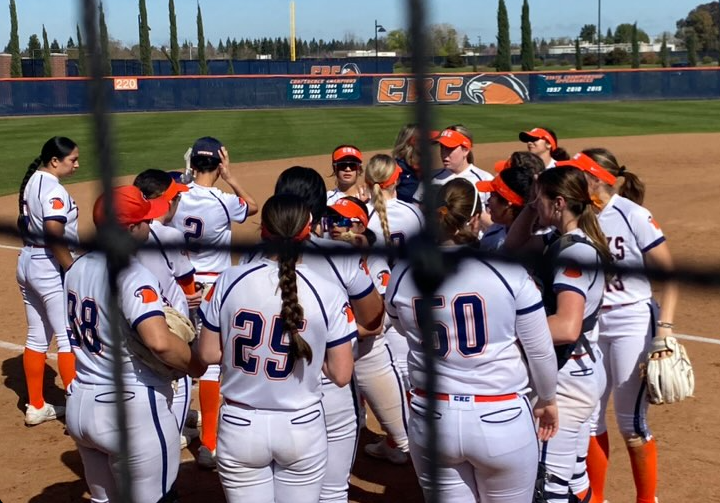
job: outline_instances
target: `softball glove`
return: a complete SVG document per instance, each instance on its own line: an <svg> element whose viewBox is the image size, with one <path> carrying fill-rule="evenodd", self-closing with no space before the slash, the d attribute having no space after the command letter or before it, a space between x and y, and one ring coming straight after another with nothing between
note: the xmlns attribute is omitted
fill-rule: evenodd
<svg viewBox="0 0 720 503"><path fill-rule="evenodd" d="M645 378L647 386L648 401L653 404L669 404L681 401L688 397L693 396L694 388L694 375L692 366L684 346L679 343L675 337L666 337L661 339L657 338L653 340L651 351L647 355L647 362L641 365L641 373ZM666 352L665 356L653 358L652 356L662 352Z"/></svg>

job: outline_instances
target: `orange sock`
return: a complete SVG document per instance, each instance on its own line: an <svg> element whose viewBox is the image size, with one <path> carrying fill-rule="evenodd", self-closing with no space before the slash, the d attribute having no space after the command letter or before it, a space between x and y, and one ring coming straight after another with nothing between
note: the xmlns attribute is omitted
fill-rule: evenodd
<svg viewBox="0 0 720 503"><path fill-rule="evenodd" d="M215 450L217 442L217 430L220 405L220 385L219 381L214 381L200 380L199 389L199 398L202 420L201 443L212 451Z"/></svg>
<svg viewBox="0 0 720 503"><path fill-rule="evenodd" d="M32 350L26 347L23 354L23 364L29 400L29 404L38 409L44 407L43 386L46 354Z"/></svg>
<svg viewBox="0 0 720 503"><path fill-rule="evenodd" d="M569 501L571 502L586 503L590 503L593 501L592 496L592 490L589 488L577 494L572 494Z"/></svg>
<svg viewBox="0 0 720 503"><path fill-rule="evenodd" d="M657 485L657 446L654 438L647 442L639 445L627 445L637 494L636 503L654 503Z"/></svg>
<svg viewBox="0 0 720 503"><path fill-rule="evenodd" d="M58 367L64 389L67 390L70 384L75 377L76 373L75 368L75 357L73 352L58 352Z"/></svg>
<svg viewBox="0 0 720 503"><path fill-rule="evenodd" d="M604 501L604 489L607 471L609 463L609 443L608 432L595 436L591 436L588 449L587 466L587 471L593 494L592 503L596 501L600 502Z"/></svg>

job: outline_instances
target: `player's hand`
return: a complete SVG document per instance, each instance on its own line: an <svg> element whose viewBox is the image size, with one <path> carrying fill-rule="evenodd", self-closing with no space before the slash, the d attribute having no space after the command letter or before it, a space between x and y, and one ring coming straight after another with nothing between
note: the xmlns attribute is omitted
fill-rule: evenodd
<svg viewBox="0 0 720 503"><path fill-rule="evenodd" d="M371 196L368 189L366 185L363 184L358 187L358 197L362 202L366 203L370 200Z"/></svg>
<svg viewBox="0 0 720 503"><path fill-rule="evenodd" d="M230 162L229 155L227 149L223 146L218 152L220 156L221 161L218 167L219 173L221 177L224 181L229 183L233 179L232 175L230 171Z"/></svg>
<svg viewBox="0 0 720 503"><path fill-rule="evenodd" d="M186 294L186 298L188 303L189 310L195 309L199 307L202 301L202 289L201 289L192 294Z"/></svg>
<svg viewBox="0 0 720 503"><path fill-rule="evenodd" d="M538 438L542 441L546 441L553 437L557 432L559 425L559 418L557 405L555 399L548 401L538 400L538 401L533 409L533 415L538 421Z"/></svg>

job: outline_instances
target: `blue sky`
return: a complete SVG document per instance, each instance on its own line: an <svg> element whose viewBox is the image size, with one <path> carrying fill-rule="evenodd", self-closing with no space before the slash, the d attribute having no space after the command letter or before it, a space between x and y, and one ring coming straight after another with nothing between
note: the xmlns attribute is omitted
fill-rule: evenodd
<svg viewBox="0 0 720 503"><path fill-rule="evenodd" d="M364 40L373 37L375 18L388 30L406 27L405 0L296 0L296 35L305 39L344 39L348 34ZM236 38L284 37L289 35L289 0L199 0L202 9L206 39L216 44L219 39ZM675 22L704 0L602 0L601 28L603 33L620 23L635 22L652 37L666 31L675 32ZM19 22L20 47L25 47L31 33L41 34L44 22L50 40L56 38L63 46L71 35L75 39L75 26L81 19L78 0L16 0ZM530 0L531 18L534 37L545 38L576 35L583 24L596 24L598 0ZM462 34L467 34L472 42L476 43L479 35L485 44L495 40L497 0L428 0L430 23L450 23ZM138 35L137 24L138 0L103 0L110 37L129 44L136 43ZM152 43L156 45L169 44L168 0L146 0ZM175 0L179 40L196 41L196 0ZM510 21L512 42L519 42L522 0L506 0ZM3 48L10 38L9 0L0 0L0 42Z"/></svg>

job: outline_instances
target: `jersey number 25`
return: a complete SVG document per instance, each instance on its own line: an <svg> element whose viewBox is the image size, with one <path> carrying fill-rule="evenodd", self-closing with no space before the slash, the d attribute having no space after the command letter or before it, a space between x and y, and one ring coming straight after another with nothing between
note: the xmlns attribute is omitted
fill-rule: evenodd
<svg viewBox="0 0 720 503"><path fill-rule="evenodd" d="M448 358L453 347L464 357L470 357L482 354L487 343L487 332L484 299L476 293L458 294L450 304L453 321L453 329L443 322L437 321L432 322L433 331L435 340L433 349L440 358ZM445 309L445 296L436 296L431 299L431 309ZM422 299L417 298L412 301L416 320L419 320Z"/></svg>

